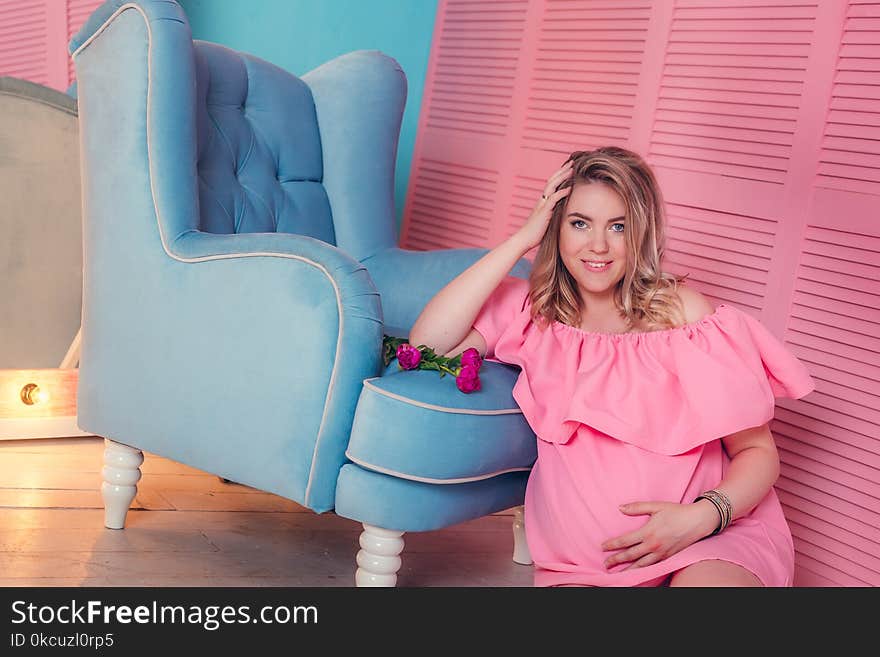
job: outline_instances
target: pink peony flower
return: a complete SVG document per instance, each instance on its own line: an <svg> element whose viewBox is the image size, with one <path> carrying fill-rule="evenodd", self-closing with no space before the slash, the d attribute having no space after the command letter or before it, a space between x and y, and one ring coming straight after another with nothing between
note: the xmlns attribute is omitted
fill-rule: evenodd
<svg viewBox="0 0 880 657"><path fill-rule="evenodd" d="M461 371L456 378L456 385L463 393L468 393L481 390L481 384L478 373L478 368L472 364L462 365Z"/></svg>
<svg viewBox="0 0 880 657"><path fill-rule="evenodd" d="M469 365L473 365L478 372L483 362L476 348L471 347L462 352L461 361L462 366Z"/></svg>
<svg viewBox="0 0 880 657"><path fill-rule="evenodd" d="M449 374L455 378L457 386L461 392L468 393L481 390L481 382L478 373L484 362L476 348L469 348L459 355L451 358L437 354L430 346L422 344L416 348L405 339L386 335L383 337L382 362L387 367L393 358L397 358L400 370L436 370L442 378Z"/></svg>
<svg viewBox="0 0 880 657"><path fill-rule="evenodd" d="M400 367L405 370L409 370L416 369L421 361L421 352L416 348L407 343L405 343L398 346L396 354Z"/></svg>

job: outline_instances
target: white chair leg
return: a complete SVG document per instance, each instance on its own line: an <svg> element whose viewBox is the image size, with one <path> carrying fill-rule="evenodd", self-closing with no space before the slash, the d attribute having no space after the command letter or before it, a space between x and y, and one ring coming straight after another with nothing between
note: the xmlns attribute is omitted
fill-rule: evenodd
<svg viewBox="0 0 880 657"><path fill-rule="evenodd" d="M142 451L105 438L104 465L102 472L103 481L101 490L105 508L105 527L112 529L122 529L130 506L135 497L137 489L136 485L141 477L140 467L144 459Z"/></svg>
<svg viewBox="0 0 880 657"><path fill-rule="evenodd" d="M384 529L363 523L364 531L360 534L359 542L362 549L358 553L356 559L358 566L356 573L355 580L357 587L395 587L397 580L397 574L402 562L399 555L404 547L403 532Z"/></svg>
<svg viewBox="0 0 880 657"><path fill-rule="evenodd" d="M524 521L523 506L514 507L513 533L514 537L514 544L513 561L519 564L528 565L533 564L526 538Z"/></svg>

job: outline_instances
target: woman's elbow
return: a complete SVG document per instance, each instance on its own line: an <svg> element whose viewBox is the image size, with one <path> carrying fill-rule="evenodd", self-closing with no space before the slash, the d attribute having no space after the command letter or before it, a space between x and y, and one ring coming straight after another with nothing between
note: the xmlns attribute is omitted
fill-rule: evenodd
<svg viewBox="0 0 880 657"><path fill-rule="evenodd" d="M424 330L429 326L420 316L413 325L409 333L408 339L410 344L414 346L424 344L431 346L428 341L433 339L429 333L431 332Z"/></svg>
<svg viewBox="0 0 880 657"><path fill-rule="evenodd" d="M425 336L420 332L411 332L408 338L409 343L413 346L418 346L423 345L430 346L427 342Z"/></svg>
<svg viewBox="0 0 880 657"><path fill-rule="evenodd" d="M781 472L781 465L779 453L774 443L767 445L763 445L752 448L759 451L763 455L764 467L766 468L768 480L769 478L772 484L776 484Z"/></svg>
<svg viewBox="0 0 880 657"><path fill-rule="evenodd" d="M420 330L412 330L408 338L409 344L416 347L421 346L425 346L432 349L435 353L440 354L447 348L441 341Z"/></svg>

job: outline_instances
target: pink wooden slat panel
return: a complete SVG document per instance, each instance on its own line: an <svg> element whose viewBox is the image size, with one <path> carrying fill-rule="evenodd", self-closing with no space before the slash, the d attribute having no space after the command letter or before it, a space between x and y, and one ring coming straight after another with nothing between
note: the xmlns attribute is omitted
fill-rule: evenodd
<svg viewBox="0 0 880 657"><path fill-rule="evenodd" d="M880 574L875 570L862 564L866 561L871 561L871 555L859 552L853 552L847 548L846 544L839 541L824 541L822 535L807 528L803 528L792 522L792 531L796 552L801 555L810 557L820 573L839 578L840 585L851 586L877 586L880 582ZM845 556L839 552L846 552Z"/></svg>
<svg viewBox="0 0 880 657"><path fill-rule="evenodd" d="M834 579L841 586L852 586L857 587L878 586L877 572L864 567L859 563L843 559L833 551L824 549L812 543L793 532L796 553L820 573Z"/></svg>
<svg viewBox="0 0 880 657"><path fill-rule="evenodd" d="M826 478L807 470L803 470L787 461L779 480L778 487L821 502L823 509L832 508L839 514L870 526L876 526L880 519L876 502L876 496L864 491L862 482L853 477L847 477L847 483L834 479ZM806 511L818 515L824 513L822 509L806 507ZM865 532L865 536L873 540L877 539L876 532ZM835 522L842 522L844 518L836 518ZM876 489L877 484L873 482L872 486ZM846 483L858 485L852 487Z"/></svg>
<svg viewBox="0 0 880 657"><path fill-rule="evenodd" d="M816 477L813 482L819 482L823 489L845 499L848 492L852 494L859 491L867 480L868 485L876 487L879 483L873 473L869 479L861 479L839 469L840 459L833 459L829 462L812 460L802 456L799 452L782 449L782 461L785 465L783 475L792 478L798 473L809 473L805 475L797 474L798 479L802 482L807 481L810 475L815 473ZM856 534L871 542L880 541L880 528L874 527L866 523L861 523L857 528ZM862 495L861 503L873 504L875 497L868 495ZM837 525L846 521L846 517L836 517L832 519ZM834 485L839 485L844 492L837 492L833 490ZM863 548L870 551L870 544L865 541ZM846 484L838 484L842 477ZM794 442L791 446L798 446Z"/></svg>
<svg viewBox="0 0 880 657"><path fill-rule="evenodd" d="M482 246L488 238L493 211L490 198L497 181L497 173L472 167L456 166L452 163L425 159L412 186L413 202L410 209L415 220L412 225L412 238L426 244L435 244L439 246L474 247Z"/></svg>
<svg viewBox="0 0 880 657"><path fill-rule="evenodd" d="M728 303L760 313L766 291L766 282L776 227L773 221L669 203L667 207L668 224L667 239L668 252L664 262L666 270L680 275L689 274L688 281L706 292L715 304Z"/></svg>
<svg viewBox="0 0 880 657"><path fill-rule="evenodd" d="M835 556L830 560L836 565L840 557L853 564L858 564L863 567L857 571L852 569L855 575L872 584L880 583L880 560L872 551L875 543L863 539L857 534L843 531L836 527L818 521L812 517L804 515L800 518L804 524L795 519L798 515L797 510L788 511L792 517L790 523L794 537L826 552Z"/></svg>
<svg viewBox="0 0 880 657"><path fill-rule="evenodd" d="M880 382L880 367L874 362L849 359L838 355L829 350L817 349L811 349L801 346L802 335L789 335L789 345L790 351L802 360L814 363L817 367L826 366L832 369L841 370L845 374L840 378L845 378L847 374L852 376L854 380L873 389L875 384Z"/></svg>
<svg viewBox="0 0 880 657"><path fill-rule="evenodd" d="M528 26L529 0L494 2L490 0L440 0L417 137L401 234L401 245L417 249L485 246L501 228L493 225L503 177L500 164L518 101L517 83L522 62L524 37Z"/></svg>
<svg viewBox="0 0 880 657"><path fill-rule="evenodd" d="M809 55L809 42L792 42L783 35L774 35L774 39L770 43L765 36L762 43L761 38L751 38L747 41L734 38L727 38L723 41L715 42L697 42L681 41L669 44L667 51L667 61L674 63L681 63L685 61L680 55L725 56L739 65L750 57L772 57L776 58L787 57L792 64Z"/></svg>
<svg viewBox="0 0 880 657"><path fill-rule="evenodd" d="M812 433L795 425L790 425L782 421L774 420L772 427L784 463L798 465L808 460L810 465L800 465L801 469L806 469L819 473L826 471L834 474L828 474L825 478L836 479L841 472L859 479L878 484L878 462L880 462L880 455L870 453L863 450L853 449L832 451L820 443L828 440L828 435L810 439ZM837 448L842 446L831 441L831 446ZM841 451L847 451L842 455Z"/></svg>
<svg viewBox="0 0 880 657"><path fill-rule="evenodd" d="M650 2L620 2L615 5L584 3L575 8L573 3L551 3L547 7L536 35L536 51L526 92L528 96L523 134L523 146L538 149L553 149L564 157L573 149L574 144L627 143L638 90L639 77L651 16ZM524 220L532 208L525 208Z"/></svg>
<svg viewBox="0 0 880 657"><path fill-rule="evenodd" d="M859 436L854 432L829 422L821 423L805 414L779 407L771 427L776 436L783 440L782 447L814 460L831 464L843 471L857 476L864 480L875 481L877 475L868 475L861 469L862 467L875 471L880 470L880 453L866 449L872 447L868 436ZM804 411L811 410L805 406Z"/></svg>
<svg viewBox="0 0 880 657"><path fill-rule="evenodd" d="M48 22L46 0L0 0L0 75L17 77L41 84L48 84L49 77L47 51L48 45Z"/></svg>
<svg viewBox="0 0 880 657"><path fill-rule="evenodd" d="M858 417L846 409L846 404L835 398L816 391L810 398L810 402L803 402L797 407L787 400L779 401L776 413L783 414L782 409L796 411L810 418L810 422L805 424L810 430L833 436L842 443L875 454L880 454L877 448L876 438L877 424Z"/></svg>
<svg viewBox="0 0 880 657"><path fill-rule="evenodd" d="M776 490L787 518L795 520L808 527L821 528L834 538L855 547L862 546L862 551L876 558L876 552L873 547L876 543L876 536L872 536L871 518L868 514L868 522L855 518L851 509L859 509L855 506L840 504L829 496L818 495L809 487L800 486L794 478L803 472L786 466L786 472L780 477ZM830 502L833 506L824 506L824 502ZM790 478L785 473L792 473Z"/></svg>
<svg viewBox="0 0 880 657"><path fill-rule="evenodd" d="M785 183L795 127L793 111L797 109L809 53L803 47L795 48L783 38L779 44L764 41L764 54L743 55L741 43L760 33L765 38L804 32L807 43L815 20L815 6L718 6L708 3L697 7L675 6L649 155L653 164L690 171L701 171L717 176L773 182L781 185ZM762 109L768 105L788 112L786 119L777 111L776 118L768 118ZM707 42L716 44L715 52L708 54L699 47ZM683 101L699 102L703 112L695 112ZM727 127L738 128L739 134L730 134Z"/></svg>
<svg viewBox="0 0 880 657"><path fill-rule="evenodd" d="M79 30L87 19L96 8L102 4L103 0L67 0L67 18L66 25L67 41L65 44L65 53L66 51L66 45L70 40ZM69 85L75 80L75 73L72 59L68 55L67 60L67 70L68 80L67 84Z"/></svg>
<svg viewBox="0 0 880 657"><path fill-rule="evenodd" d="M856 581L844 582L837 580L832 580L822 575L818 574L811 569L811 559L802 557L796 564L794 585L797 587L805 587L809 588L824 587L859 586L865 585Z"/></svg>
<svg viewBox="0 0 880 657"><path fill-rule="evenodd" d="M524 27L523 8L526 2L464 2L450 0L441 24L437 26L439 37L434 46L438 57L433 72L434 84L426 124L432 128L463 131L501 137L507 131L519 47ZM488 62L489 66L472 66L474 60ZM491 91L488 97L481 92L487 88Z"/></svg>
<svg viewBox="0 0 880 657"><path fill-rule="evenodd" d="M763 10L760 15L762 19L774 19L788 20L800 18L812 18L813 15L808 5L816 3L794 2L773 2L774 7L767 7L771 2L746 2L726 3L722 6L714 6L711 1L699 1L693 2L678 2L678 14L685 19L710 19L713 26L717 26L719 21L724 21L725 27L729 22L743 20L743 15L752 16L756 15L748 11L748 7L757 6ZM755 30L762 30L760 24ZM713 3L719 5L723 3Z"/></svg>
<svg viewBox="0 0 880 657"><path fill-rule="evenodd" d="M72 63L67 52L67 45L71 36L77 31L90 13L101 4L102 0L0 0L0 75L10 75L65 91L73 78Z"/></svg>
<svg viewBox="0 0 880 657"><path fill-rule="evenodd" d="M820 185L834 189L859 192L875 193L880 179L880 128L862 127L864 123L876 127L880 121L880 35L880 17L871 14L871 5L852 6L845 22L841 49L837 63L834 85L831 93L833 112L825 126L825 134L818 173ZM850 46L866 46L867 50L852 50ZM843 135L857 138L844 140L834 138Z"/></svg>

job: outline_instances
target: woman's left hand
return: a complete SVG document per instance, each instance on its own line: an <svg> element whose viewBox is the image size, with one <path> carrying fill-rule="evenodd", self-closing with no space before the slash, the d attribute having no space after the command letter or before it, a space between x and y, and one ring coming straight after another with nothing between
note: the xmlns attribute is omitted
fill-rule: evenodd
<svg viewBox="0 0 880 657"><path fill-rule="evenodd" d="M632 562L625 570L654 564L676 553L708 535L718 526L718 516L711 504L682 504L666 502L636 502L620 506L621 512L627 515L651 515L650 519L640 528L607 541L601 546L604 551L621 550L604 561L606 569L621 563Z"/></svg>

